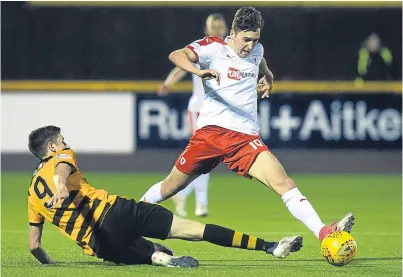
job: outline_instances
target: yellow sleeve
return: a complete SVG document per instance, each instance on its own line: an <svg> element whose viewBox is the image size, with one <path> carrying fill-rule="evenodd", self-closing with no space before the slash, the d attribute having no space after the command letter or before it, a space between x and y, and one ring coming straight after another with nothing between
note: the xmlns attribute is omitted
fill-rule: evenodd
<svg viewBox="0 0 403 277"><path fill-rule="evenodd" d="M393 57L389 49L385 47L383 47L380 52L381 54L381 56L386 64L389 65L392 63L393 59Z"/></svg>
<svg viewBox="0 0 403 277"><path fill-rule="evenodd" d="M42 225L44 222L44 218L35 208L34 204L33 204L30 196L28 196L28 217L29 225L37 226L38 225Z"/></svg>
<svg viewBox="0 0 403 277"><path fill-rule="evenodd" d="M360 47L358 61L357 70L360 76L364 76L367 72L368 62L369 57L369 53L367 49L363 47L361 49Z"/></svg>
<svg viewBox="0 0 403 277"><path fill-rule="evenodd" d="M74 153L71 149L66 149L59 152L55 155L55 166L56 168L58 164L63 163L64 163L70 166L72 170L71 174L73 174L78 171L78 168L75 154Z"/></svg>

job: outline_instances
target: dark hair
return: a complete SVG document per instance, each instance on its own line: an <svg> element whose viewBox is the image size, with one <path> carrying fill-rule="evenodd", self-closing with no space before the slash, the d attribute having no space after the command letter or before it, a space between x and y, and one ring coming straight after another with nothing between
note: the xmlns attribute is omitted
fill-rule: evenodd
<svg viewBox="0 0 403 277"><path fill-rule="evenodd" d="M42 127L31 132L29 136L29 144L28 144L30 152L38 158L41 159L46 155L47 151L47 144L50 142L56 142L56 140L61 131L60 127L52 126L48 126Z"/></svg>
<svg viewBox="0 0 403 277"><path fill-rule="evenodd" d="M260 12L253 7L243 7L239 9L238 9L234 17L234 19L232 23L232 29L236 31L255 31L259 28L262 29L264 25L264 21Z"/></svg>

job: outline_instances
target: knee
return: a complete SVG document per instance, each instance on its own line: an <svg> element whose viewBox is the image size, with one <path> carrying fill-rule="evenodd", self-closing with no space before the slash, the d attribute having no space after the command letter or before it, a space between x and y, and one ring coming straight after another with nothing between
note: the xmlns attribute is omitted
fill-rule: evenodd
<svg viewBox="0 0 403 277"><path fill-rule="evenodd" d="M203 236L205 225L201 223L194 221L174 216L173 222L171 228L170 237L173 238L177 238L187 240L199 241L203 239Z"/></svg>
<svg viewBox="0 0 403 277"><path fill-rule="evenodd" d="M296 187L296 185L292 178L287 177L273 181L270 185L277 193L281 195L292 189Z"/></svg>
<svg viewBox="0 0 403 277"><path fill-rule="evenodd" d="M198 241L203 239L203 235L205 227L205 225L201 223L195 221L191 221L188 232L189 236L192 240Z"/></svg>

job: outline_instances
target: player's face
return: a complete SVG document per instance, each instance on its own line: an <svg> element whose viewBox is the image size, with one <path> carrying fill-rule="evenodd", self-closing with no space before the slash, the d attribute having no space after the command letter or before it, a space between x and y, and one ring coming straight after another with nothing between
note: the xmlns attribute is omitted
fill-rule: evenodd
<svg viewBox="0 0 403 277"><path fill-rule="evenodd" d="M380 41L379 37L375 35L371 35L368 40L368 50L371 52L377 52L379 50L380 46Z"/></svg>
<svg viewBox="0 0 403 277"><path fill-rule="evenodd" d="M236 32L232 29L230 35L233 42L233 47L234 49L237 53L239 57L244 58L249 55L252 50L256 45L258 42L260 38L260 28L255 31L240 31Z"/></svg>
<svg viewBox="0 0 403 277"><path fill-rule="evenodd" d="M226 24L223 20L217 19L215 20L213 20L207 21L206 26L206 35L209 36L213 36L218 37L222 39L225 37L226 33Z"/></svg>
<svg viewBox="0 0 403 277"><path fill-rule="evenodd" d="M60 134L59 134L56 140L56 142L51 142L49 143L49 147L52 152L57 152L65 149L69 147L66 143L65 144L64 137Z"/></svg>

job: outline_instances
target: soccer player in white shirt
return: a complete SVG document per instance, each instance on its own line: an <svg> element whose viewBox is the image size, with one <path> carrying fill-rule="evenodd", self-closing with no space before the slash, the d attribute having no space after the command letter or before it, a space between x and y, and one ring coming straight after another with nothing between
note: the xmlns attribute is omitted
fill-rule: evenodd
<svg viewBox="0 0 403 277"><path fill-rule="evenodd" d="M206 173L201 175L192 182L184 189L177 193L172 199L174 200L176 213L182 217L186 217L187 213L185 209L186 199L193 190L195 191L196 208L195 213L196 216L207 216L208 212L208 185L210 173ZM196 75L192 75L192 80L193 86L192 95L189 101L188 108L188 113L189 125L192 135L195 134L196 128L196 121L204 101L204 89L201 78ZM218 37L224 39L227 32L227 27L224 17L220 14L215 13L208 16L205 23L205 32L206 36ZM169 74L165 81L159 86L158 93L161 95L165 95L169 93L170 88L182 79L187 73L187 72L176 66Z"/></svg>
<svg viewBox="0 0 403 277"><path fill-rule="evenodd" d="M170 60L177 66L202 78L205 89L205 99L197 123L197 130L190 140L188 145L178 158L170 174L162 181L152 186L141 199L153 203L158 203L174 195L201 174L208 173L222 161L230 168L238 174L247 178L255 178L278 194L291 214L303 223L321 241L329 234L336 230L340 230L350 232L354 223L354 215L349 212L340 221L327 226L322 221L306 197L300 192L295 183L286 173L281 164L260 139L257 112L257 92L261 93L263 97L268 97L273 84L273 75L269 69L263 56L263 47L259 42L261 30L264 24L261 13L252 7L242 7L235 13L228 44L216 37L206 37L193 43L182 49L176 50L169 55ZM263 77L257 81L259 72ZM193 63L198 63L200 68L195 67Z"/></svg>

